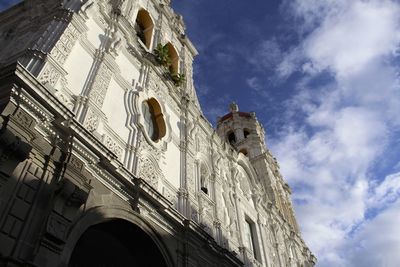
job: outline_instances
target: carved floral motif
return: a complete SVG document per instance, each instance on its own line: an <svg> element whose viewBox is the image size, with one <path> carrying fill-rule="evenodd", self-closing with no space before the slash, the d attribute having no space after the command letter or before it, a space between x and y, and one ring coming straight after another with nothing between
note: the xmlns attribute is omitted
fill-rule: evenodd
<svg viewBox="0 0 400 267"><path fill-rule="evenodd" d="M157 171L158 167L147 157L141 157L139 167L140 165L139 176L142 178L155 188L157 188L159 180L160 180L162 175L161 172Z"/></svg>
<svg viewBox="0 0 400 267"><path fill-rule="evenodd" d="M90 91L89 96L100 109L102 105L103 104L107 89L111 80L112 75L112 71L107 65L103 63L100 67L97 74L94 82Z"/></svg>
<svg viewBox="0 0 400 267"><path fill-rule="evenodd" d="M56 68L49 63L47 63L44 69L38 78L39 82L40 82L43 84L48 84L54 87L60 77L61 75L56 69Z"/></svg>
<svg viewBox="0 0 400 267"><path fill-rule="evenodd" d="M89 109L84 123L84 127L90 132L94 132L97 128L99 123L99 118L97 114L91 109Z"/></svg>
<svg viewBox="0 0 400 267"><path fill-rule="evenodd" d="M110 136L106 135L104 139L104 145L110 150L119 158L121 158L123 150L118 144L117 142L113 140Z"/></svg>

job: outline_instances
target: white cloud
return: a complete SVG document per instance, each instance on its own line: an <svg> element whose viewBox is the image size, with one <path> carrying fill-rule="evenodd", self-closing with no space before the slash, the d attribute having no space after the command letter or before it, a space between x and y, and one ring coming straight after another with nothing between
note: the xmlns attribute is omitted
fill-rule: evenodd
<svg viewBox="0 0 400 267"><path fill-rule="evenodd" d="M319 28L312 33L307 39L304 46L306 56L311 60L315 68L322 70L329 69L333 71L336 75L345 77L353 75L364 68L369 62L377 57L387 55L393 52L397 46L400 39L400 35L397 29L399 26L399 8L397 4L386 1L350 1L346 6L346 10L338 14L328 16Z"/></svg>
<svg viewBox="0 0 400 267"><path fill-rule="evenodd" d="M260 91L262 89L259 79L256 77L252 77L247 79L246 78L246 83L249 87L255 91Z"/></svg>
<svg viewBox="0 0 400 267"><path fill-rule="evenodd" d="M249 55L246 56L249 63L255 68L265 70L274 69L277 63L281 61L283 57L279 44L275 38L264 40L259 43L254 50L251 50Z"/></svg>
<svg viewBox="0 0 400 267"><path fill-rule="evenodd" d="M399 254L400 244L399 226L400 218L400 200L397 200L395 203L381 213L371 221L366 221L361 229L355 235L352 239L350 244L345 248L349 254L349 266L353 266L374 267L378 266L391 267L397 267L400 262L400 252ZM397 179L400 179L399 174L397 174Z"/></svg>
<svg viewBox="0 0 400 267"><path fill-rule="evenodd" d="M386 0L380 1L356 0L352 1L336 0L297 0L290 3L292 14L304 21L299 30L306 33L303 42L286 54L277 68L282 77L286 77L296 71L302 71L306 76L298 85L298 93L285 103L287 124L278 138L272 141L272 149L279 159L284 175L292 185L308 188L304 191L294 192L295 205L305 239L318 258L320 266L396 266L400 261L394 253L400 250L400 238L390 238L389 229L395 236L400 236L400 231L388 218L397 211L396 220L400 213L399 195L400 189L399 174L388 175L375 172L374 167L384 154L393 138L398 138L400 122L400 86L398 78L399 67L393 59L400 42L400 6L398 2ZM313 81L325 73L331 74L332 80L317 83ZM386 228L382 237L378 236L379 224ZM367 212L373 212L377 217L366 220Z"/></svg>
<svg viewBox="0 0 400 267"><path fill-rule="evenodd" d="M372 185L373 189L371 197L367 200L370 208L376 208L380 209L384 208L388 205L400 198L400 173L396 173L387 176L384 181L379 184L375 185L375 184Z"/></svg>

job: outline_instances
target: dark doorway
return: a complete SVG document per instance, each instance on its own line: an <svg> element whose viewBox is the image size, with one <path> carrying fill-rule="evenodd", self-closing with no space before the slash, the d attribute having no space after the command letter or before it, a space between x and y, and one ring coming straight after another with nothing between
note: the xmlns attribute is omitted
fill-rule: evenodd
<svg viewBox="0 0 400 267"><path fill-rule="evenodd" d="M88 228L78 241L72 254L69 264L70 267L89 267L93 266L100 267L136 267L167 267L164 259L159 249L152 239L141 229L137 226L126 221L120 220L114 220L109 222L99 224Z"/></svg>

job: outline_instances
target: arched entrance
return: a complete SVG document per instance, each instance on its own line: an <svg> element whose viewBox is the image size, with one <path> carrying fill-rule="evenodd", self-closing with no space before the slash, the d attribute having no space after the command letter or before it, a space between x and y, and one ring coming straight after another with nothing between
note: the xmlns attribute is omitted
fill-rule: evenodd
<svg viewBox="0 0 400 267"><path fill-rule="evenodd" d="M68 266L72 267L91 266L101 266L105 267L112 266L123 267L127 266L132 267L168 267L158 247L151 237L139 227L129 222L120 219L110 220L110 221L94 225L88 228L79 239L73 250Z"/></svg>

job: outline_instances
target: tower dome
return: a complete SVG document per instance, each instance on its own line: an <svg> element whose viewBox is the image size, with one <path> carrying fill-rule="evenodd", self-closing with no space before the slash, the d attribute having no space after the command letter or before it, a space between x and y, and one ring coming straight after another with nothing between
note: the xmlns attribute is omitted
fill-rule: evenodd
<svg viewBox="0 0 400 267"><path fill-rule="evenodd" d="M239 111L238 105L234 102L229 105L230 112L219 118L217 122L217 132L220 137L234 147L237 151L242 153L251 158L255 157L265 152L265 132L263 127L258 121L254 112L245 112Z"/></svg>

